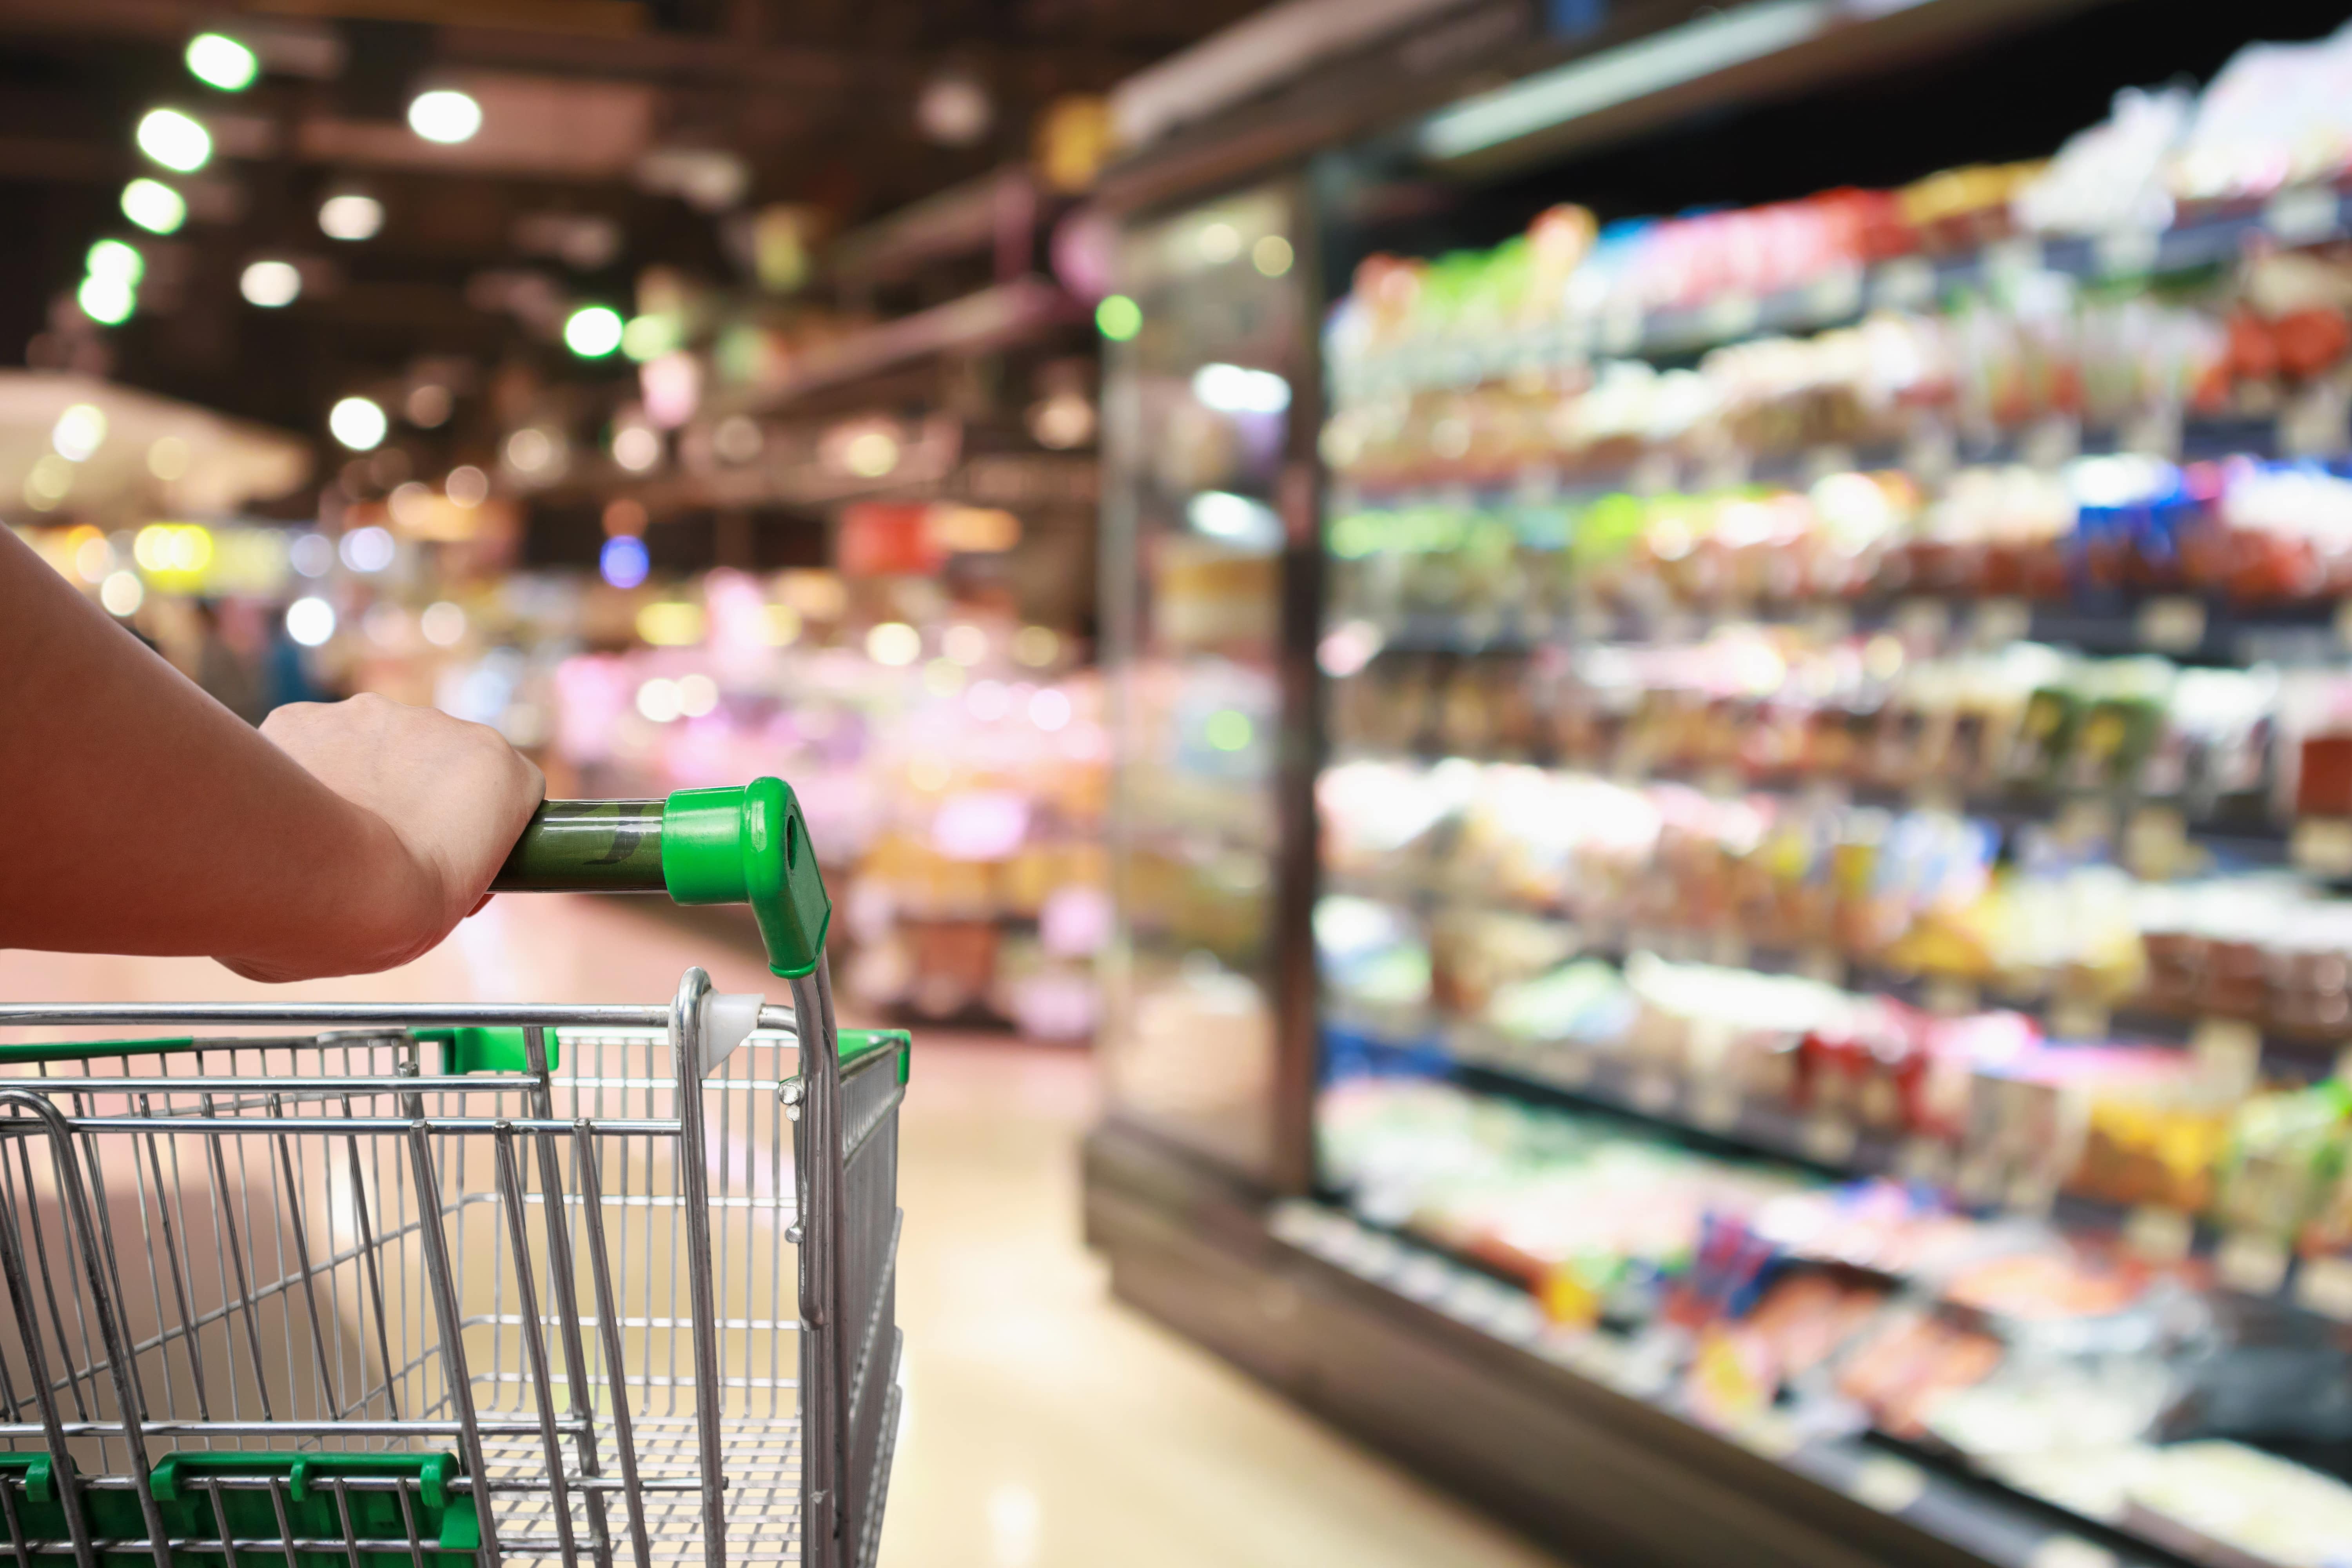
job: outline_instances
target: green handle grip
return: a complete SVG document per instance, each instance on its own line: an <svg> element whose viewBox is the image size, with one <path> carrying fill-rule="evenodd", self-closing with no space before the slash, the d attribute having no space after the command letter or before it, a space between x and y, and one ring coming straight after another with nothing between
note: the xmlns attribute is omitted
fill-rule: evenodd
<svg viewBox="0 0 2352 1568"><path fill-rule="evenodd" d="M752 908L774 973L793 978L814 971L829 928L830 906L797 797L782 781L768 776L741 787L677 792L664 801L546 801L534 815L490 887L493 892L561 891L664 892L681 905L747 903Z"/></svg>
<svg viewBox="0 0 2352 1568"><path fill-rule="evenodd" d="M550 801L538 807L491 885L493 892L586 891L656 893L666 891L662 870L662 829L665 803L657 800Z"/></svg>

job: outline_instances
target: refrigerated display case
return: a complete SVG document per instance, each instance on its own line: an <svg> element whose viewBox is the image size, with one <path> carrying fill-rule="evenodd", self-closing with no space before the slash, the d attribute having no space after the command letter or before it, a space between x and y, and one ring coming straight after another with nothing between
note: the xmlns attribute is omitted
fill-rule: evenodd
<svg viewBox="0 0 2352 1568"><path fill-rule="evenodd" d="M1120 1291L1335 1420L1592 1563L2334 1565L2352 1551L2352 1046L2347 531L2352 525L2352 140L2339 126L2352 50L2316 13L2132 30L2112 6L1986 7L1871 7L1764 4L1493 58L1519 76L1305 158L1295 230L1319 355L1310 497L1319 549L1284 557L1283 720L1314 806L1272 861L1273 973L1309 974L1305 1008L1274 1012L1274 1061L1312 1091L1248 1108L1276 1141L1271 1163L1207 1161L1119 1082L1087 1159L1088 1222ZM1990 127L1969 107L2003 91L2020 110ZM1281 147L1262 104L1237 141ZM1214 206L1131 218L1137 238ZM2298 43L2242 50L2249 25Z"/></svg>
<svg viewBox="0 0 2352 1568"><path fill-rule="evenodd" d="M1282 858L1302 847L1312 716L1298 696L1310 679L1285 648L1299 639L1317 562L1312 492L1307 488L1316 381L1308 300L1296 251L1297 195L1286 184L1244 190L1129 227L1121 238L1107 329L1106 466L1104 615L1107 643L1119 650L1108 671L1118 773L1109 823L1118 919L1106 974L1105 1078L1123 1115L1249 1179L1270 1184L1297 1178L1303 1075L1284 1070L1283 1019L1310 1002L1310 977L1277 937L1295 921L1303 879Z"/></svg>

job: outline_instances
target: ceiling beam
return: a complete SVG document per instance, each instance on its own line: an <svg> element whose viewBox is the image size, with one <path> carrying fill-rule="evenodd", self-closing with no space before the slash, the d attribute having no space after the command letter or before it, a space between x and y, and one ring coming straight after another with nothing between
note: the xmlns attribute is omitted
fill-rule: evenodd
<svg viewBox="0 0 2352 1568"><path fill-rule="evenodd" d="M911 75L914 68L901 58L803 47L748 46L726 37L653 32L627 37L553 34L461 24L437 28L438 57L447 63L665 81L727 84L815 92L845 92Z"/></svg>
<svg viewBox="0 0 2352 1568"><path fill-rule="evenodd" d="M411 5L299 0L278 0L248 12L266 26L268 16L312 22L399 14L434 26L437 58L445 64L844 95L880 89L913 89L945 60L1017 59L1074 84L1106 85L1150 64L1150 53L1137 48L1063 38L952 39L919 52L787 44L750 45L729 36L651 30L626 34L604 28L565 30L517 24L498 10L432 1ZM9 0L0 7L0 36L127 40L171 46L205 27L225 26L220 7L208 0Z"/></svg>
<svg viewBox="0 0 2352 1568"><path fill-rule="evenodd" d="M648 7L638 0L245 0L245 8L254 13L325 21L342 19L414 23L439 26L461 23L550 33L626 37L648 31Z"/></svg>

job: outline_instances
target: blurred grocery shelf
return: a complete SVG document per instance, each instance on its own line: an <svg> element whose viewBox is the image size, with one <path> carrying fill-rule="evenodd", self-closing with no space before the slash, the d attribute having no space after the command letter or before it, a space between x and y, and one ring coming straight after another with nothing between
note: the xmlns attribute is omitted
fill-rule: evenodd
<svg viewBox="0 0 2352 1568"><path fill-rule="evenodd" d="M1106 648L1111 675L1166 696L1121 712L1110 819L1125 964L1105 1020L1112 1112L1088 1149L1089 1221L1123 1291L1265 1379L1568 1549L1604 1562L2318 1566L2352 1539L2349 1253L2352 795L2343 793L2352 348L2346 144L2313 104L2351 81L2339 17L2221 19L2160 38L2102 6L1861 7L1772 1L1684 16L1554 6L1545 31L1470 43L1420 17L1394 40L1174 130L1112 172L1137 321L1109 358L1107 551L1139 584ZM1202 824L1280 824L1248 876ZM1178 891L1247 916L1222 928L1169 919ZM1186 78L1181 61L1138 99L1150 120ZM1294 61L1326 38L1292 7ZM2026 108L1990 132L1984 94Z"/></svg>

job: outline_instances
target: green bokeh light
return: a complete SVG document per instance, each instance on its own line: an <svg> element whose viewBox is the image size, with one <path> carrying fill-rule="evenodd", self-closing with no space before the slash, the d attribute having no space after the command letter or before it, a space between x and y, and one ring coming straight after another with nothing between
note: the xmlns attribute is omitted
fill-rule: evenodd
<svg viewBox="0 0 2352 1568"><path fill-rule="evenodd" d="M1095 321L1103 336L1116 342L1126 342L1138 334L1143 322L1142 311L1135 300L1122 293L1107 296L1097 304Z"/></svg>
<svg viewBox="0 0 2352 1568"><path fill-rule="evenodd" d="M678 345L680 335L675 318L667 315L648 314L633 317L625 324L621 343L623 351L630 359L642 363L668 353Z"/></svg>
<svg viewBox="0 0 2352 1568"><path fill-rule="evenodd" d="M1213 749L1231 752L1247 749L1254 737L1254 726L1246 715L1236 710L1223 710L1210 716L1203 727L1204 739Z"/></svg>

